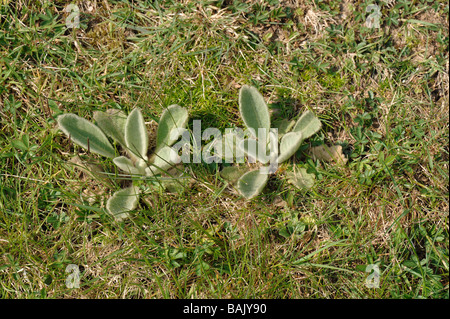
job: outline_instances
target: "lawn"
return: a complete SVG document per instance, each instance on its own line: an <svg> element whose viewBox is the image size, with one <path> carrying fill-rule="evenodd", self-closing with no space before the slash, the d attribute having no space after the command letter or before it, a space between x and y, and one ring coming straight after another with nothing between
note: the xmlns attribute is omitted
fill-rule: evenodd
<svg viewBox="0 0 450 319"><path fill-rule="evenodd" d="M376 1L299 0L145 1L50 1L0 0L0 298L384 298L449 298L449 1L402 0ZM185 163L181 168L190 183L171 191L143 185L142 196L130 217L118 222L105 211L105 201L125 183L112 161L73 144L58 128L57 116L70 112L92 121L94 112L117 108L127 114L139 107L149 129L154 128L163 110L174 103L189 110L189 129L193 120L202 120L202 128L212 127L220 129L243 126L238 103L239 91L245 84L258 88L276 119L295 119L306 110L311 110L322 122L322 130L304 142L293 158L280 166L260 195L247 201L220 175L225 163ZM308 189L297 189L283 176L300 167L314 176L314 185ZM320 145L339 146L341 160L315 158L310 150ZM95 166L111 174L96 174Z"/></svg>

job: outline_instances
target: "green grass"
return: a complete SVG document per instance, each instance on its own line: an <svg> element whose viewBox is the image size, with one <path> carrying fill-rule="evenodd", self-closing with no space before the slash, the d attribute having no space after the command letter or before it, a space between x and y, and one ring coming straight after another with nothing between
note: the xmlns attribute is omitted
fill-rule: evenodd
<svg viewBox="0 0 450 319"><path fill-rule="evenodd" d="M300 1L296 7L289 1L203 1L200 6L193 1L98 1L94 4L79 0L81 28L66 29L64 8L71 1L3 1L0 10L0 292L2 298L429 298L449 298L448 172L449 154L448 3L444 1L390 1L390 7L380 1L381 29L365 28L367 1ZM244 84L255 85L278 116L294 118L308 107L322 120L323 128L299 152L294 161L316 175L315 185L308 191L296 190L281 178L271 178L262 196L246 202L220 179L220 165L190 164L184 165L194 182L179 194L146 191L132 217L118 225L103 212L104 200L121 185L118 179L110 187L92 176L74 169L68 162L75 155L115 172L111 161L91 155L69 142L56 126L55 117L69 111L91 120L94 110L141 108L146 120L157 120L165 107L175 103L189 109L191 119L202 119L202 128L242 126L237 104L239 87ZM315 161L307 155L310 146L341 144L349 161L344 165ZM379 288L367 288L365 265L376 264L381 271ZM70 263L80 267L80 288L66 288L66 268ZM284 165L277 174L281 176L291 165Z"/></svg>

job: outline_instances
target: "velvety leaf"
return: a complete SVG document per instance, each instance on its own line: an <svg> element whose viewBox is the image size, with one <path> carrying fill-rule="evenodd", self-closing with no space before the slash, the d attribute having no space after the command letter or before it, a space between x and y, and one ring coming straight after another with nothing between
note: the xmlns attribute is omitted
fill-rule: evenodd
<svg viewBox="0 0 450 319"><path fill-rule="evenodd" d="M268 174L261 174L258 169L247 173L242 176L238 181L237 186L238 191L247 199L250 199L258 195L262 191L266 184L268 179Z"/></svg>
<svg viewBox="0 0 450 319"><path fill-rule="evenodd" d="M347 160L347 159L342 150L342 146L340 145L326 146L328 145L319 145L321 146L312 147L309 152L315 161L316 160L322 160L326 162L331 162L333 161L339 164L346 164Z"/></svg>
<svg viewBox="0 0 450 319"><path fill-rule="evenodd" d="M168 170L172 166L179 163L180 157L171 147L165 146L153 155L152 159L150 160L151 164L146 170L146 174L150 176L161 173Z"/></svg>
<svg viewBox="0 0 450 319"><path fill-rule="evenodd" d="M74 114L65 114L58 116L57 120L60 128L71 140L85 149L90 151L107 157L114 158L115 156L115 150L101 129L91 122Z"/></svg>
<svg viewBox="0 0 450 319"><path fill-rule="evenodd" d="M105 112L99 111L94 111L93 117L97 123L97 126L107 135L126 148L125 133L125 126L127 121L127 117L123 111L115 109L110 109Z"/></svg>
<svg viewBox="0 0 450 319"><path fill-rule="evenodd" d="M297 151L301 144L303 140L303 137L301 132L289 132L282 137L280 145L280 154L278 158L278 163L281 163L288 159Z"/></svg>
<svg viewBox="0 0 450 319"><path fill-rule="evenodd" d="M311 188L314 184L314 176L313 174L309 174L305 168L300 168L295 170L295 172L292 172L288 174L287 175L288 182L300 189L307 189Z"/></svg>
<svg viewBox="0 0 450 319"><path fill-rule="evenodd" d="M173 136L171 133L173 129L180 128L185 128L187 124L188 118L188 111L184 108L178 105L172 105L164 110L160 118L157 131L156 145L158 150L166 146L172 146L176 142L180 135Z"/></svg>
<svg viewBox="0 0 450 319"><path fill-rule="evenodd" d="M271 131L269 134L269 147L270 151L269 160L269 165L261 167L260 169L260 173L265 174L273 174L277 171L278 167L278 138L277 131L271 129Z"/></svg>
<svg viewBox="0 0 450 319"><path fill-rule="evenodd" d="M270 159L270 154L268 145L265 147L262 143L257 140L253 139L245 139L239 142L239 148L243 151L249 156L264 164L268 163Z"/></svg>
<svg viewBox="0 0 450 319"><path fill-rule="evenodd" d="M248 172L249 168L244 166L226 166L228 167L224 167L220 173L221 176L230 183L234 184L238 181L241 176L247 172Z"/></svg>
<svg viewBox="0 0 450 319"><path fill-rule="evenodd" d="M280 119L273 123L273 128L276 128L278 131L278 136L280 136L280 137L286 134L293 128L296 123L294 120Z"/></svg>
<svg viewBox="0 0 450 319"><path fill-rule="evenodd" d="M127 147L131 152L135 154L138 158L146 160L148 156L146 156L148 148L148 136L144 120L141 111L136 107L128 116L125 128L125 139Z"/></svg>
<svg viewBox="0 0 450 319"><path fill-rule="evenodd" d="M114 164L122 170L130 174L141 174L139 168L135 167L130 159L126 157L122 156L121 156L113 159Z"/></svg>
<svg viewBox="0 0 450 319"><path fill-rule="evenodd" d="M307 110L301 116L296 123L293 129L291 130L294 132L301 132L303 135L303 139L307 139L308 138L319 131L321 127L321 123L320 121L311 111Z"/></svg>
<svg viewBox="0 0 450 319"><path fill-rule="evenodd" d="M268 108L265 102L263 97L256 88L250 86L244 85L241 89L239 95L239 108L241 116L247 128L253 129L256 135L259 127L265 129L266 137L268 136L270 127L270 117Z"/></svg>
<svg viewBox="0 0 450 319"><path fill-rule="evenodd" d="M140 191L138 187L132 185L131 187L120 190L114 193L112 197L109 198L106 204L106 208L109 214L113 216L117 221L121 221L125 218L129 217L129 212L135 209L138 203L139 195Z"/></svg>

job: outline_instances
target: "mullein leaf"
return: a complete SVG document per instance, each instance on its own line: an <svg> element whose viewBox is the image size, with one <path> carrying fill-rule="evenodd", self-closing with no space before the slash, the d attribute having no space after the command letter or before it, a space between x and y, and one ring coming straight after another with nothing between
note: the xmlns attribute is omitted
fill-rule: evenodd
<svg viewBox="0 0 450 319"><path fill-rule="evenodd" d="M301 116L296 123L293 129L292 128L292 132L301 132L303 135L303 139L306 139L310 137L316 133L321 129L321 123L320 121L311 111L307 110Z"/></svg>
<svg viewBox="0 0 450 319"><path fill-rule="evenodd" d="M292 184L296 187L300 189L307 189L311 188L314 184L314 180L315 176L313 174L309 174L305 168L300 168L295 171L296 172L291 172L286 175L288 182Z"/></svg>
<svg viewBox="0 0 450 319"><path fill-rule="evenodd" d="M269 145L265 146L259 141L254 139L245 139L241 141L240 140L239 147L245 154L246 154L250 157L255 159L260 162L264 164L268 163L270 159L270 152L268 152L268 146Z"/></svg>
<svg viewBox="0 0 450 319"><path fill-rule="evenodd" d="M229 167L224 167L220 173L221 177L225 179L227 181L232 184L235 184L249 169L248 167L240 166L227 166Z"/></svg>
<svg viewBox="0 0 450 319"><path fill-rule="evenodd" d="M280 136L280 137L286 134L291 131L291 130L294 126L296 123L295 121L291 120L283 119L279 119L281 120L278 120L273 123L273 127L277 129L278 131L278 136Z"/></svg>
<svg viewBox="0 0 450 319"><path fill-rule="evenodd" d="M303 141L303 137L301 132L289 132L282 137L280 145L280 153L278 159L278 163L281 163L285 161L291 157L298 149Z"/></svg>
<svg viewBox="0 0 450 319"><path fill-rule="evenodd" d="M268 108L265 102L263 97L256 88L250 86L244 85L241 89L239 93L239 108L241 116L247 128L249 128L253 135L257 135L258 129L261 128L265 129L265 135L267 138L269 133L270 127L270 116ZM257 138L259 136L253 136Z"/></svg>
<svg viewBox="0 0 450 319"><path fill-rule="evenodd" d="M132 161L128 158L123 156L121 156L113 159L114 164L119 168L127 173L136 175L137 174L141 174L140 169L136 167L135 166Z"/></svg>
<svg viewBox="0 0 450 319"><path fill-rule="evenodd" d="M74 114L69 113L58 116L57 120L60 128L71 140L85 149L98 154L111 158L115 158L115 150L104 133L99 127L89 121Z"/></svg>
<svg viewBox="0 0 450 319"><path fill-rule="evenodd" d="M124 112L120 110L114 109L110 109L105 112L99 111L94 111L93 117L97 123L97 126L107 135L120 144L124 147L126 147L125 135L125 127L127 118Z"/></svg>
<svg viewBox="0 0 450 319"><path fill-rule="evenodd" d="M160 118L158 125L156 141L156 152L166 146L172 146L178 139L179 135L175 135L171 134L172 130L175 129L185 128L187 124L188 118L188 113L186 109L178 105L172 105L165 109Z"/></svg>
<svg viewBox="0 0 450 319"><path fill-rule="evenodd" d="M146 169L146 174L150 176L162 173L168 170L172 166L180 161L179 155L171 147L167 146L161 149L153 155L150 165Z"/></svg>
<svg viewBox="0 0 450 319"><path fill-rule="evenodd" d="M145 160L147 159L148 141L148 136L144 120L141 111L136 107L128 116L127 121L125 127L125 139L128 150L130 151L139 158Z"/></svg>
<svg viewBox="0 0 450 319"><path fill-rule="evenodd" d="M250 199L260 194L267 182L268 178L268 174L261 174L259 170L249 172L245 173L237 182L237 188L241 195L245 197L246 199Z"/></svg>
<svg viewBox="0 0 450 319"><path fill-rule="evenodd" d="M128 217L129 217L129 212L135 209L138 203L140 190L137 186L132 186L127 188L120 190L114 193L112 197L109 198L106 204L106 208L109 214L113 217L118 221L120 221Z"/></svg>

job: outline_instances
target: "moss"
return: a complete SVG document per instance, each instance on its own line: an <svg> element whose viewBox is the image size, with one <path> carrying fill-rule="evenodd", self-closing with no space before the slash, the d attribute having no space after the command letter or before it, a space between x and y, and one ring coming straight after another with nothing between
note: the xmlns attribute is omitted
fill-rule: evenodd
<svg viewBox="0 0 450 319"><path fill-rule="evenodd" d="M339 74L325 74L323 75L318 77L318 80L321 85L325 88L329 90L337 91L344 87L347 83L347 81L345 77L343 77Z"/></svg>

